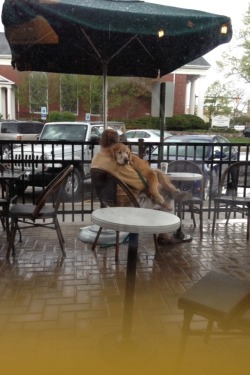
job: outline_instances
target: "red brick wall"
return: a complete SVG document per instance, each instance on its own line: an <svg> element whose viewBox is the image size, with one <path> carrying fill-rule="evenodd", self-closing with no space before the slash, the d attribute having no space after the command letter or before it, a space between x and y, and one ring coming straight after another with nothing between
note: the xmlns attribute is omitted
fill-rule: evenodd
<svg viewBox="0 0 250 375"><path fill-rule="evenodd" d="M114 108L110 106L108 115L109 119L124 119L139 118L151 115L151 102L150 98L140 97L142 98L136 98L118 107ZM181 114L185 113L186 78L186 75L170 74L161 78L161 81L172 82L175 80L174 107L173 114ZM24 78L28 76L30 72L20 72L12 68L12 66L0 66L0 75L14 82L18 88ZM51 91L49 87L49 111L60 111L59 94L59 86L56 88L58 81L53 74L48 74L49 80L48 79L49 85L52 85L51 80L53 80L53 95L50 95ZM28 106L19 106L19 111L18 109L17 100L16 102L16 110L17 118L30 118L31 116ZM79 100L79 109L78 120L85 120L85 111L83 107L82 100ZM41 115L37 115L38 119Z"/></svg>

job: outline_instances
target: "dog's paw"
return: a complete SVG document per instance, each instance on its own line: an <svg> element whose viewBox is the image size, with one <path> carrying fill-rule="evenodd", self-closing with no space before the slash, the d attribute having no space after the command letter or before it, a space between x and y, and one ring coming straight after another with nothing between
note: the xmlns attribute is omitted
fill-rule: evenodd
<svg viewBox="0 0 250 375"><path fill-rule="evenodd" d="M161 206L165 209L163 210L169 211L173 211L173 207L171 207L168 203L164 202Z"/></svg>

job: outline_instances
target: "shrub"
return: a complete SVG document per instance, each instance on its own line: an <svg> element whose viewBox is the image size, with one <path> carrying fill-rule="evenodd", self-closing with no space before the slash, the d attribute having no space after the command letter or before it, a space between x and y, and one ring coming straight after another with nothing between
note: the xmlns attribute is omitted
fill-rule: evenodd
<svg viewBox="0 0 250 375"><path fill-rule="evenodd" d="M205 121L198 116L186 114L180 115L174 115L173 117L169 117L165 119L165 129L168 131L179 131L194 130L207 131L209 128L209 123L205 123ZM146 118L130 120L126 119L127 120L122 120L125 124L127 129L160 129L160 118L150 117L144 117Z"/></svg>
<svg viewBox="0 0 250 375"><path fill-rule="evenodd" d="M57 112L50 112L48 118L49 122L69 121L76 121L76 116L70 112L61 112L63 113Z"/></svg>
<svg viewBox="0 0 250 375"><path fill-rule="evenodd" d="M185 115L175 115L172 117L166 119L166 125L167 129L171 131L171 130L178 131L193 130L200 129L207 130L208 127L204 120L197 116L193 115L187 115L189 114Z"/></svg>

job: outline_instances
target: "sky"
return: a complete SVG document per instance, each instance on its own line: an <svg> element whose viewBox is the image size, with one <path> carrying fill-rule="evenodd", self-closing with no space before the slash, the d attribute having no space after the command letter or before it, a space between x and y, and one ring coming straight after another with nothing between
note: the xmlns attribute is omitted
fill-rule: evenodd
<svg viewBox="0 0 250 375"><path fill-rule="evenodd" d="M242 25L242 21L245 13L250 3L250 0L240 0L236 1L222 0L211 0L207 1L201 0L146 0L146 2L157 3L162 5L166 5L178 7L183 8L194 9L203 11L227 16L231 18L232 25L234 34L241 29ZM216 60L221 60L221 55L223 52L228 50L230 44L234 43L234 36L231 42L217 47L212 51L203 56L208 62L211 66L208 75L207 80L212 82L219 77L216 66ZM4 31L3 26L0 20L0 31ZM4 0L0 0L0 10L2 7Z"/></svg>
<svg viewBox="0 0 250 375"><path fill-rule="evenodd" d="M235 42L234 34L236 35L239 30L244 26L242 21L250 3L250 0L240 0L236 1L220 0L211 0L207 1L201 0L150 0L146 2L148 2L178 7L183 8L194 9L216 14L218 14L230 17L232 25L233 31L233 38L229 43L223 44L217 47L213 50L207 54L203 56L206 60L211 66L208 72L206 80L206 85L209 86L213 82L219 79L221 82L222 76L218 72L216 64L216 60L222 60L222 53L229 51L229 46Z"/></svg>

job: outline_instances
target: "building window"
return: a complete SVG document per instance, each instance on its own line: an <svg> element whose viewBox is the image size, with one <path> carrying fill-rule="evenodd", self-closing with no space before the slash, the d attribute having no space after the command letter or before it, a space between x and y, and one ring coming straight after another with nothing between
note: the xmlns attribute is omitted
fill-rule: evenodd
<svg viewBox="0 0 250 375"><path fill-rule="evenodd" d="M60 80L60 96L61 112L70 112L74 114L78 114L78 93L77 76L73 75L62 74Z"/></svg>
<svg viewBox="0 0 250 375"><path fill-rule="evenodd" d="M32 72L30 75L29 79L30 97L30 112L33 113L41 113L41 107L46 107L47 109L48 101L48 79L46 74L42 72Z"/></svg>

